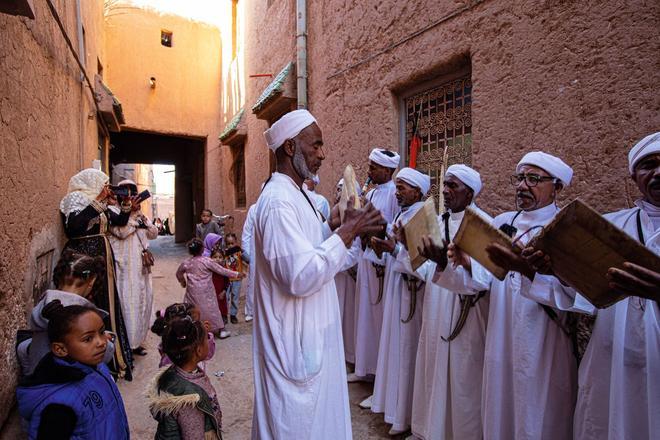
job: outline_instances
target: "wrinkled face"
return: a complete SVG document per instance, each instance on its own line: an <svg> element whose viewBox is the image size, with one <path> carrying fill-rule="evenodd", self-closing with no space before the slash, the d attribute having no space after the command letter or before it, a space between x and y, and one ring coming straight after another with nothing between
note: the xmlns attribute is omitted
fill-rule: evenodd
<svg viewBox="0 0 660 440"><path fill-rule="evenodd" d="M294 168L298 175L304 179L312 179L318 172L325 158L325 154L323 148L323 140L321 130L315 122L304 129L292 140L295 145L295 151L293 161Z"/></svg>
<svg viewBox="0 0 660 440"><path fill-rule="evenodd" d="M459 179L451 175L450 176L446 176L443 182L443 197L445 210L453 212L461 212L472 202L473 196L473 191Z"/></svg>
<svg viewBox="0 0 660 440"><path fill-rule="evenodd" d="M401 179L396 179L395 183L396 187L396 198L399 206L406 207L411 205L421 200L422 196L421 190L417 187L413 186Z"/></svg>
<svg viewBox="0 0 660 440"><path fill-rule="evenodd" d="M636 165L632 177L643 196L644 200L656 206L660 207L660 153L656 153L648 156L639 161Z"/></svg>
<svg viewBox="0 0 660 440"><path fill-rule="evenodd" d="M372 161L369 161L368 176L374 184L381 184L389 182L392 178L394 170L393 168L388 168L378 164Z"/></svg>
<svg viewBox="0 0 660 440"><path fill-rule="evenodd" d="M556 184L548 173L544 170L536 166L524 164L520 167L516 174L528 176L529 175L541 177L542 180L538 182L535 186L530 186L526 178L516 184L516 202L518 209L526 211L531 211L545 207L555 202L556 196L561 190L561 185Z"/></svg>
<svg viewBox="0 0 660 440"><path fill-rule="evenodd" d="M101 363L103 360L108 340L103 322L100 316L95 311L89 311L77 317L71 325L71 329L62 342L53 342L52 349L55 355L59 357L67 357L84 364L91 366L95 366Z"/></svg>
<svg viewBox="0 0 660 440"><path fill-rule="evenodd" d="M203 211L201 214L201 220L203 224L208 224L211 220L211 214L207 211Z"/></svg>

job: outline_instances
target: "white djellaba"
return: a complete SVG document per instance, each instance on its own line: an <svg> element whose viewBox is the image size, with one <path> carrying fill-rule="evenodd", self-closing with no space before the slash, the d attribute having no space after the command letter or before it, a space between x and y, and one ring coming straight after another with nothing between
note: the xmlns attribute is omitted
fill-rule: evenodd
<svg viewBox="0 0 660 440"><path fill-rule="evenodd" d="M516 272L509 272L502 282L478 265L472 268L472 277L461 266L455 269L449 264L443 272L436 272L434 282L456 293L467 294L488 289L489 309L483 372L482 415L484 438L500 440L516 439L571 438L573 431L573 412L577 391L577 363L573 354L571 342L558 323L553 321L539 303L523 295L522 288L527 278ZM492 225L498 229L504 223L513 224L517 231L515 236L524 247L540 229L530 229L548 224L559 210L555 203L532 211L506 212L494 218ZM533 152L525 155L518 165L528 164L540 167L567 186L572 179L572 170L558 158L542 152ZM565 326L567 317L565 312L554 310L558 320Z"/></svg>
<svg viewBox="0 0 660 440"><path fill-rule="evenodd" d="M574 438L581 440L660 439L660 374L660 308L658 302L634 296L628 297L605 309L596 309L589 302L573 289L562 285L556 278L537 274L532 283L528 281L523 285L523 294L536 301L560 309L597 315L590 341L579 366L578 393L574 421ZM635 207L604 215L605 218L660 256L660 207L641 200L636 200ZM650 154L660 153L660 133L655 133L644 138L633 147L629 154L629 169L631 173L638 161Z"/></svg>
<svg viewBox="0 0 660 440"><path fill-rule="evenodd" d="M431 281L437 265L433 262L427 264L422 323L416 360L411 429L415 437L422 440L448 439L479 440L484 436L480 417L483 365L488 309L488 296L462 296L443 288ZM477 207L474 200L483 188L479 172L463 164L454 164L447 168L445 177L453 176L473 191L473 202L468 206L488 221L493 221L489 215ZM443 240L452 241L465 215L464 210L459 212L448 211L437 217ZM459 332L454 336L464 306L468 306L466 319Z"/></svg>
<svg viewBox="0 0 660 440"><path fill-rule="evenodd" d="M379 281L373 263L383 265L384 261L378 258L371 248L367 248L358 260L356 289L355 320L355 375L360 377L376 374L379 342L383 315L383 302L377 303L379 292ZM375 208L379 210L386 221L391 223L398 208L395 194L396 188L392 180L369 191L366 196L366 200L372 203Z"/></svg>
<svg viewBox="0 0 660 440"><path fill-rule="evenodd" d="M487 295L480 298L468 313L468 317L460 333L451 341L446 340L454 329L461 313L461 296L432 282L436 264L432 262L427 265L422 322L416 361L411 430L415 437L423 440L442 439L480 440L483 436L480 412L484 353L489 299ZM450 240L456 234L466 211L455 213L450 213L447 220ZM487 213L480 210L474 203L469 206L485 218L490 219ZM444 235L445 225L444 220L439 216L440 229Z"/></svg>
<svg viewBox="0 0 660 440"><path fill-rule="evenodd" d="M340 316L334 277L341 270L348 255L348 250L339 236L332 233L300 188L289 176L275 172L265 186L256 204L254 235L254 258L255 272L253 346L254 385L255 391L252 434L254 440L299 438L322 439L351 439L352 435ZM287 113L264 134L269 147L274 150L316 121L305 109Z"/></svg>

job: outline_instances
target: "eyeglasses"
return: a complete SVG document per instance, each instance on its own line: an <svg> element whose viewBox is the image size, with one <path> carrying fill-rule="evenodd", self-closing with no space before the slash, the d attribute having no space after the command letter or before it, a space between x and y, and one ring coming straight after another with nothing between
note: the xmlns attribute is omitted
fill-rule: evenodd
<svg viewBox="0 0 660 440"><path fill-rule="evenodd" d="M547 181L553 181L557 180L554 177L542 176L535 174L515 174L510 177L510 181L513 186L519 186L524 180L528 187L533 187L537 186L540 182Z"/></svg>

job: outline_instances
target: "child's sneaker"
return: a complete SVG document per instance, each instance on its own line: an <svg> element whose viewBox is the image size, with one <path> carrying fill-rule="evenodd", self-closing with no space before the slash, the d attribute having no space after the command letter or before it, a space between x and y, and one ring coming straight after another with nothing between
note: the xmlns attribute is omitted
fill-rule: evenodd
<svg viewBox="0 0 660 440"><path fill-rule="evenodd" d="M245 322L249 322L253 320L253 316L251 315L246 315L245 318Z"/></svg>
<svg viewBox="0 0 660 440"><path fill-rule="evenodd" d="M225 330L221 330L219 334L219 338L221 339L225 339L231 336L231 333L229 331Z"/></svg>
<svg viewBox="0 0 660 440"><path fill-rule="evenodd" d="M238 322L238 320L236 316L235 315L231 315L230 318L231 323L233 324L237 324Z"/></svg>

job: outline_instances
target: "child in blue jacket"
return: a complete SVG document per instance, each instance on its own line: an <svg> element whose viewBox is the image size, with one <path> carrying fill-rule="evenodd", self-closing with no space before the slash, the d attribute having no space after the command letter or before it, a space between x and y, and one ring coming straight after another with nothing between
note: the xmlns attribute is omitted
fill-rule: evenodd
<svg viewBox="0 0 660 440"><path fill-rule="evenodd" d="M123 401L107 367L103 362L108 340L102 318L97 310L88 306L79 305L63 306L58 300L54 300L45 307L41 314L48 320L48 336L51 343L51 352L44 357L31 375L22 380L17 389L17 396L20 416L27 422L28 439L129 439L129 429Z"/></svg>

